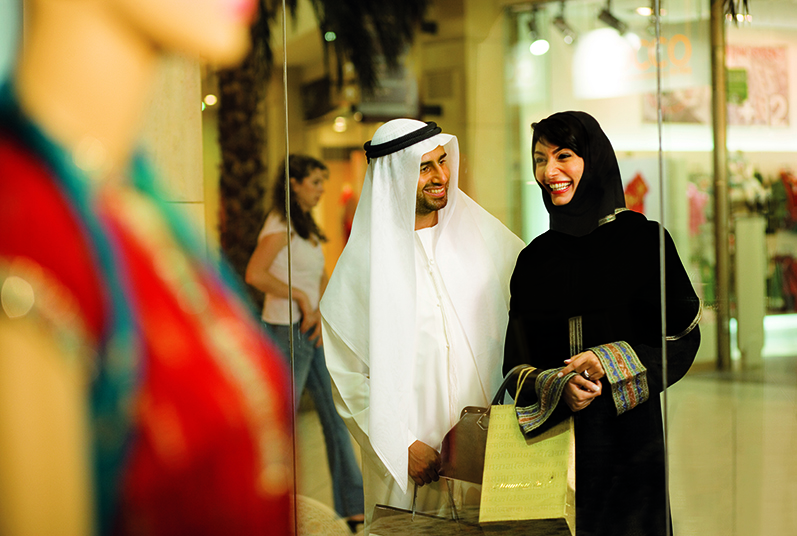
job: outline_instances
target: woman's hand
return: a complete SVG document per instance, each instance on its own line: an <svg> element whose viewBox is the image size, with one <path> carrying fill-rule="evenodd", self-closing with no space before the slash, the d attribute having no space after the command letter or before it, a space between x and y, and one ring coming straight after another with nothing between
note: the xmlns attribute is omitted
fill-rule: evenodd
<svg viewBox="0 0 797 536"><path fill-rule="evenodd" d="M302 332L306 331L305 320L312 315L313 311L309 299L305 293L299 289L293 288L292 291L292 298L298 305L303 318L301 328Z"/></svg>
<svg viewBox="0 0 797 536"><path fill-rule="evenodd" d="M322 344L322 330L321 317L319 309L314 310L311 314L303 316L300 328L303 333L313 332L308 337L310 341L315 341L315 345L318 349Z"/></svg>
<svg viewBox="0 0 797 536"><path fill-rule="evenodd" d="M296 301L300 309L302 317L300 328L300 333L306 333L310 332L309 336L309 340L315 342L315 346L319 348L322 344L321 331L321 317L319 309L312 309L309 299L303 291L294 288L293 293L293 300Z"/></svg>
<svg viewBox="0 0 797 536"><path fill-rule="evenodd" d="M303 291L297 289L293 289L292 297L299 307L301 315L300 333L306 333L312 331L309 336L309 339L316 342L316 347L321 346L321 321L319 309L313 309L307 296Z"/></svg>
<svg viewBox="0 0 797 536"><path fill-rule="evenodd" d="M563 370L559 373L559 377L565 376L571 372L575 372L582 375L585 379L597 381L606 375L599 358L590 350L588 350L572 357L564 361L566 365Z"/></svg>
<svg viewBox="0 0 797 536"><path fill-rule="evenodd" d="M576 355L565 361L566 365L559 374L560 378L572 372L578 373L566 385L562 396L565 402L572 411L576 412L584 409L598 396L602 394L602 386L600 379L606 375L598 357L590 350Z"/></svg>
<svg viewBox="0 0 797 536"><path fill-rule="evenodd" d="M596 398L602 394L602 384L598 381L585 380L581 375L576 375L567 383L562 394L563 399L573 413L584 409Z"/></svg>

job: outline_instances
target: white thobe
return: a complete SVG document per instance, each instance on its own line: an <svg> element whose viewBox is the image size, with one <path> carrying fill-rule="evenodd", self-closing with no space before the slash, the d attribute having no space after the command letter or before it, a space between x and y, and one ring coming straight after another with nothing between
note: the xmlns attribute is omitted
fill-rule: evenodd
<svg viewBox="0 0 797 536"><path fill-rule="evenodd" d="M478 373L473 353L457 316L432 252L433 228L416 231L416 349L412 375L412 396L408 411L408 448L417 439L439 451L443 437L458 420L462 409L467 405L486 406L491 397ZM338 411L363 449L363 471L365 494L366 526L370 526L374 505L381 504L411 509L415 487L412 481L405 493L369 446L368 435L370 380L367 368L329 326L324 324L325 351L337 353L335 363L328 363L333 378L346 378L333 384ZM437 514L449 504L448 494L443 478L438 482L418 487L416 503L416 511Z"/></svg>
<svg viewBox="0 0 797 536"><path fill-rule="evenodd" d="M486 406L490 395L486 393L479 376L471 348L459 322L434 257L432 243L434 236L434 227L416 231L416 330L417 334L413 376L413 386L409 416L410 445L416 438L439 451L444 434L458 421L462 408L468 405Z"/></svg>

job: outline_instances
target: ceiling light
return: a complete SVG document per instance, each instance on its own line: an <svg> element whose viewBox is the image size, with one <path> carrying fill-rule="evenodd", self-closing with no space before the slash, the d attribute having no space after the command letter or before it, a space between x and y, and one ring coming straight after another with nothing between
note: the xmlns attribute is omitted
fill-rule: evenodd
<svg viewBox="0 0 797 536"><path fill-rule="evenodd" d="M560 13L553 19L553 23L562 34L566 44L571 44L577 39L577 34L564 19L564 7L565 3L564 0L561 3Z"/></svg>
<svg viewBox="0 0 797 536"><path fill-rule="evenodd" d="M621 35L625 33L628 29L627 25L615 17L611 12L611 0L607 0L606 7L599 13L598 19L608 26L615 29Z"/></svg>
<svg viewBox="0 0 797 536"><path fill-rule="evenodd" d="M543 38L538 30L537 21L538 8L534 5L531 18L528 23L530 38L532 42L529 49L532 55L538 56L545 54L550 48L548 41Z"/></svg>
<svg viewBox="0 0 797 536"><path fill-rule="evenodd" d="M541 39L537 39L530 45L529 49L532 55L538 56L543 55L549 50L550 46L547 40Z"/></svg>
<svg viewBox="0 0 797 536"><path fill-rule="evenodd" d="M653 16L654 12L653 8L649 7L639 7L634 11L639 15L644 17L648 17ZM662 17L667 15L667 10L662 8L661 8L659 12Z"/></svg>
<svg viewBox="0 0 797 536"><path fill-rule="evenodd" d="M628 32L623 36L629 44L630 44L634 51L639 51L642 45L641 39L636 33L632 32Z"/></svg>
<svg viewBox="0 0 797 536"><path fill-rule="evenodd" d="M752 18L749 13L748 0L729 0L725 2L725 11L727 20L732 21L737 24L744 21L751 22Z"/></svg>

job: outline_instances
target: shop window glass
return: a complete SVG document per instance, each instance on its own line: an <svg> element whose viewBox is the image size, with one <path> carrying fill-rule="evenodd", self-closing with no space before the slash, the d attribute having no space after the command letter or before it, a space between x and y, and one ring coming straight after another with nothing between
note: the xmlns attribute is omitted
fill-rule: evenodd
<svg viewBox="0 0 797 536"><path fill-rule="evenodd" d="M788 480L794 477L794 467L786 469L778 458L795 444L797 430L787 408L795 403L795 347L797 318L794 314L795 226L792 214L797 140L789 105L794 89L788 84L797 36L797 12L766 2L750 2L752 19L726 25L726 60L728 83L728 175L731 223L731 371L717 371L713 144L710 17L708 3L681 1L663 3L658 62L650 17L639 15L631 2L613 2L612 13L628 27L622 36L597 19L606 2L572 1L531 6L515 5L507 9L506 84L506 114L515 129L506 157L513 161L508 175L519 202L511 208L521 222L526 242L547 230L547 217L531 172L529 124L558 110L585 110L597 118L611 140L618 157L629 207L663 223L671 234L694 287L704 303L700 350L688 376L667 389L665 414L669 457L670 496L675 534L768 534L795 531ZM544 55L531 54L530 21L551 45ZM561 14L578 36L570 44L556 23ZM656 77L661 79L661 92L657 94Z"/></svg>

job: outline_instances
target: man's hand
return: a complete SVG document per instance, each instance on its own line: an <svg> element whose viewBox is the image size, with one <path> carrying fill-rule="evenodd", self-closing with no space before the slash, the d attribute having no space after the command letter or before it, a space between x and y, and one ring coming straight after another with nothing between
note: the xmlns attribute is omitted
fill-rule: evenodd
<svg viewBox="0 0 797 536"><path fill-rule="evenodd" d="M426 444L416 440L408 449L409 455L408 473L414 482L419 486L440 480L438 472L441 466L441 459L438 452Z"/></svg>

